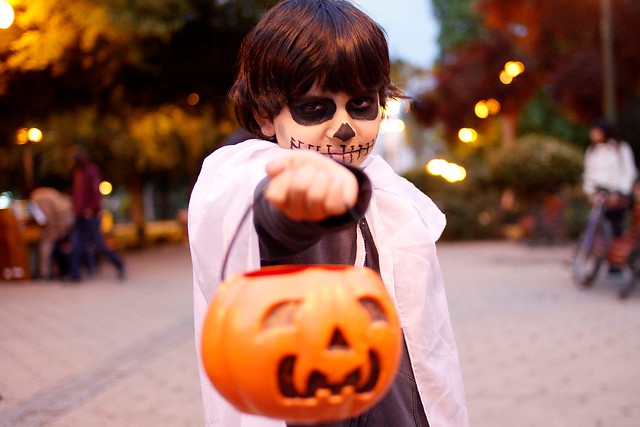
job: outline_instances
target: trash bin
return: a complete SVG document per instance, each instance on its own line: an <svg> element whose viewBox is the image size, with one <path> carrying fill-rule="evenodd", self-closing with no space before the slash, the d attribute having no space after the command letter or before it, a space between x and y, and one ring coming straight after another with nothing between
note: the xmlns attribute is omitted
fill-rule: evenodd
<svg viewBox="0 0 640 427"><path fill-rule="evenodd" d="M8 281L21 280L26 280L30 278L29 258L26 244L23 237L20 225L12 209L8 208L4 209L0 209L0 280Z"/></svg>

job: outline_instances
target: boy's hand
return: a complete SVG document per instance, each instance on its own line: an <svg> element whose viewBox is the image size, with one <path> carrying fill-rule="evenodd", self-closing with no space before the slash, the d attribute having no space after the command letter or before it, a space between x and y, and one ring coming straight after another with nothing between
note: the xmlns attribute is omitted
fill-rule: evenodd
<svg viewBox="0 0 640 427"><path fill-rule="evenodd" d="M265 198L274 206L290 218L297 221L320 221L328 217L341 215L356 204L359 189L357 179L349 170L335 161L317 153L306 151L295 151L269 163L266 167L270 180L264 192Z"/></svg>

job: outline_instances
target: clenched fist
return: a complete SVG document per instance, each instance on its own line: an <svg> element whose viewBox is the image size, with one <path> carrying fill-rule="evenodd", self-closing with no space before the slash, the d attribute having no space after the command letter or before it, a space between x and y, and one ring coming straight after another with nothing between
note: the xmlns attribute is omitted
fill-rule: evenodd
<svg viewBox="0 0 640 427"><path fill-rule="evenodd" d="M359 190L356 176L345 167L335 161L320 154L310 151L293 151L288 154L269 163L266 169L270 180L264 192L265 198L276 208L293 220L320 221L328 217L342 215L350 208L355 207Z"/></svg>

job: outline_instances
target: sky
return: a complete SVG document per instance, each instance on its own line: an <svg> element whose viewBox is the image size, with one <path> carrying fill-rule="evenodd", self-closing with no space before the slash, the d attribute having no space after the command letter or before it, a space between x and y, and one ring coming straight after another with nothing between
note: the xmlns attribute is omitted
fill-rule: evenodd
<svg viewBox="0 0 640 427"><path fill-rule="evenodd" d="M438 22L434 19L430 0L353 0L380 25L384 28L388 35L390 54L392 60L400 59L410 63L415 66L430 69L438 54L437 38L438 32Z"/></svg>

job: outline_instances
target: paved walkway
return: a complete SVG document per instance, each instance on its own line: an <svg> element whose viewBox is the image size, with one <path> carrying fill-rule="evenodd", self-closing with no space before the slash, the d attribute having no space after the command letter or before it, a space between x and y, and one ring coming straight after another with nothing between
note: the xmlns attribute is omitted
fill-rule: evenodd
<svg viewBox="0 0 640 427"><path fill-rule="evenodd" d="M161 246L141 252L126 252L129 279L121 284L110 265L105 265L99 277L78 285L46 282L0 283L0 427L112 427L186 427L203 425L192 330L191 275L188 250L183 246ZM601 280L592 290L579 290L570 283L570 247L534 247L508 242L448 243L438 246L446 281L450 307L460 353L471 420L474 427L588 427L592 426L635 427L640 423L640 290L625 302L616 298L617 283Z"/></svg>

